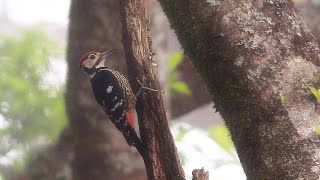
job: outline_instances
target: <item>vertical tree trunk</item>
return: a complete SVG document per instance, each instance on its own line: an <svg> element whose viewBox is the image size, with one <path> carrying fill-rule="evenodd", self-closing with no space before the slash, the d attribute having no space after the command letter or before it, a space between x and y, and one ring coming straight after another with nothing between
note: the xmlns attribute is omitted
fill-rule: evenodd
<svg viewBox="0 0 320 180"><path fill-rule="evenodd" d="M71 6L69 30L68 59L68 65L69 69L68 74L66 100L66 105L71 127L74 135L74 160L72 165L74 178L78 180L99 179L145 179L145 172L143 163L141 158L135 150L126 144L121 134L114 127L101 109L96 103L91 90L91 85L89 85L89 79L79 70L79 59L82 54L90 50L101 51L112 48L116 48L118 52L113 56L108 65L118 70L120 66L123 66L125 62L120 54L122 50L121 46L119 12L119 2L115 0L73 0Z"/></svg>
<svg viewBox="0 0 320 180"><path fill-rule="evenodd" d="M23 172L17 176L13 177L8 177L5 179L16 180L29 180L40 179L53 180L61 178L65 180L71 180L72 176L70 172L71 167L70 166L73 154L73 146L72 135L69 128L67 128L62 131L58 140L55 144L45 149L41 152L30 162L28 162L27 168Z"/></svg>
<svg viewBox="0 0 320 180"><path fill-rule="evenodd" d="M163 103L160 89L158 81L154 74L151 63L153 55L151 48L151 42L150 37L148 34L145 0L120 0L120 8L122 28L122 41L125 49L126 61L129 69L130 82L135 92L137 92L140 86L136 79L139 79L144 86L160 90L157 92L147 92L138 98L136 108L138 114L141 139L146 148L141 148L137 147L144 160L147 172L148 179L171 179L185 179L184 175L173 139L172 135L169 128Z"/></svg>
<svg viewBox="0 0 320 180"><path fill-rule="evenodd" d="M249 179L318 179L320 175L320 144L313 125L318 122L320 116L315 97L310 93L309 86L319 87L320 61L319 47L316 40L302 22L295 9L292 1L286 0L236 0L177 0L173 1L165 0L159 0L172 25L186 53L192 60L195 67L201 76L214 98L216 108L222 115L229 129L243 167Z"/></svg>

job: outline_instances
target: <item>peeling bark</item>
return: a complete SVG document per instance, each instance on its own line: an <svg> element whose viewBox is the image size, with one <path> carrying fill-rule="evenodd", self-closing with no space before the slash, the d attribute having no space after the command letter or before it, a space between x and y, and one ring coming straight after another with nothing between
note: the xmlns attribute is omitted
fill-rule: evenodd
<svg viewBox="0 0 320 180"><path fill-rule="evenodd" d="M319 122L319 111L316 107L316 101L309 89L310 86L320 87L320 58L318 42L302 22L295 9L292 1L286 0L241 0L237 1L229 0L220 1L216 0L159 0L186 53L192 60L195 67L213 96L216 107L223 117L229 129L243 167L248 179L318 179L320 175L320 142L313 126Z"/></svg>

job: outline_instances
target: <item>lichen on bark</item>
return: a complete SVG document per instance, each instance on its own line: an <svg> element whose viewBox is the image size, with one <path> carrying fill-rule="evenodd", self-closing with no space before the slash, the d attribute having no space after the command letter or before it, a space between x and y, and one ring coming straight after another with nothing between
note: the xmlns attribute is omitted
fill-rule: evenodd
<svg viewBox="0 0 320 180"><path fill-rule="evenodd" d="M315 108L316 102L312 96L308 86L319 85L319 79L315 80L320 71L320 56L317 42L296 12L293 2L288 0L242 0L238 1L230 0L220 1L219 6L208 6L208 2L204 0L177 0L173 1L165 0L159 0L173 27L186 54L191 58L194 65L213 97L216 109L221 113L229 129L241 162L249 179L289 179L293 178L316 179L320 177L320 147L319 138L312 127L313 119L319 115ZM281 103L281 97L285 100Z"/></svg>

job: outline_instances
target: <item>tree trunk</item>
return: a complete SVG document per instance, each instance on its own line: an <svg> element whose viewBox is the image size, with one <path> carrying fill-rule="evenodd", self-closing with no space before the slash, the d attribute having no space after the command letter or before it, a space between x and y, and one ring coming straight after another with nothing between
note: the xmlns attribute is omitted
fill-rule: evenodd
<svg viewBox="0 0 320 180"><path fill-rule="evenodd" d="M173 139L172 135L169 128L163 103L159 83L153 71L152 64L153 53L151 47L151 41L149 32L147 26L147 21L145 4L145 0L120 0L120 12L122 27L122 40L125 51L127 65L130 71L128 71L130 83L136 93L142 85L138 83L137 79L141 81L144 86L159 90L156 92L153 91L142 94L138 97L136 106L139 122L140 136L142 141L145 146L143 148L136 146L144 160L149 180L158 179L160 180L165 179L175 179L179 180L185 178L184 172L181 165Z"/></svg>
<svg viewBox="0 0 320 180"><path fill-rule="evenodd" d="M79 70L79 60L81 55L89 50L101 51L112 48L116 48L118 52L113 56L108 65L115 69L122 71L125 63L122 55L119 13L119 2L115 0L73 0L71 6L69 30L68 59L68 65L69 69L67 82L66 105L71 127L74 137L74 160L72 164L74 179L80 180L97 179L146 179L145 171L142 159L137 152L126 144L122 135L114 127L103 111L96 103L89 83L89 79Z"/></svg>
<svg viewBox="0 0 320 180"><path fill-rule="evenodd" d="M248 179L318 179L320 174L320 142L313 126L319 119L319 108L314 97L309 90L310 85L319 88L320 64L319 48L316 40L302 22L295 9L293 2L288 0L269 1L257 0L240 0L236 1L228 0L221 1L215 0L159 0L172 25L187 55L191 58L194 65L213 96L216 108L224 118L229 129L240 159Z"/></svg>
<svg viewBox="0 0 320 180"><path fill-rule="evenodd" d="M72 136L70 128L67 128L62 131L58 140L55 144L45 149L41 152L28 164L26 169L20 174L16 177L12 177L7 179L24 180L30 180L39 179L54 180L58 179L71 180L72 176L70 172L71 170L70 164L72 159L73 153L73 143Z"/></svg>

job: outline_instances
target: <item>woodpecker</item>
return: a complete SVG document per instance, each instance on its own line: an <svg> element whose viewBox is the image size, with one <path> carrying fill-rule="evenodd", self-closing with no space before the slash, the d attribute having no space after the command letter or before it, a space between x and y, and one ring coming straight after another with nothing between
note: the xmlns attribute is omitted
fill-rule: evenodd
<svg viewBox="0 0 320 180"><path fill-rule="evenodd" d="M117 129L122 132L127 142L130 146L135 145L135 141L140 140L137 135L134 129L134 115L136 103L136 97L131 88L129 84L127 79L121 74L119 72L109 68L104 65L104 60L105 62L107 56L113 52L113 49L107 51L102 53L93 51L88 52L81 56L80 61L80 67L85 73L89 75L92 87L96 101L97 101L109 117Z"/></svg>

